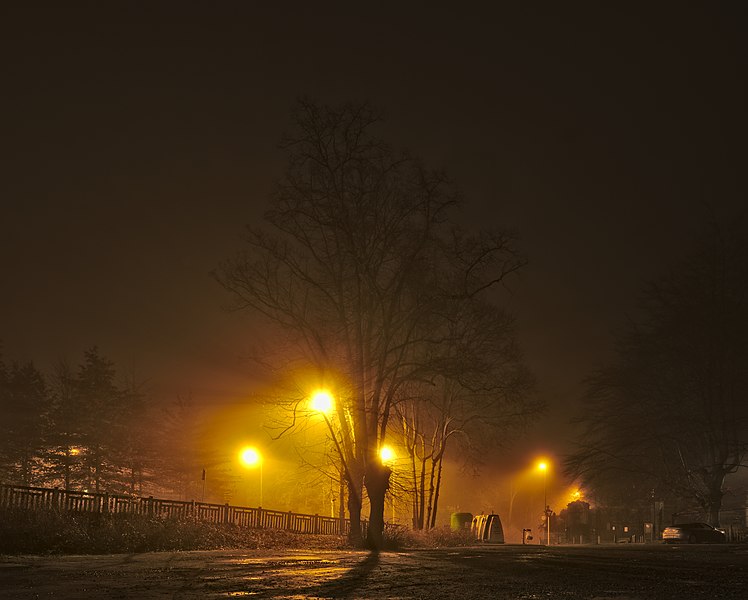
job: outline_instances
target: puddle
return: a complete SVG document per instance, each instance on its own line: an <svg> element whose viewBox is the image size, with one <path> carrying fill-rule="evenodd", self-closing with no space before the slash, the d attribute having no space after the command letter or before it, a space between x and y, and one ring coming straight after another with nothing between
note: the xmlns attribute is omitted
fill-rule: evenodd
<svg viewBox="0 0 748 600"><path fill-rule="evenodd" d="M267 567L271 568L284 567L324 567L337 564L341 561L326 559L305 558L295 559L294 558L281 560L277 559L244 559L230 562L235 565L246 565Z"/></svg>
<svg viewBox="0 0 748 600"><path fill-rule="evenodd" d="M341 567L332 567L324 568L320 566L316 566L315 568L295 569L289 573L295 577L304 576L309 576L317 578L327 576L333 576L337 574L347 572L348 569Z"/></svg>

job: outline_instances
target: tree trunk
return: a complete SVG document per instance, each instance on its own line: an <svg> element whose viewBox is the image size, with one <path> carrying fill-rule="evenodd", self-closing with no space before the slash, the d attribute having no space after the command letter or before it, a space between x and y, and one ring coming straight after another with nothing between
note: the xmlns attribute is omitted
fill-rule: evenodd
<svg viewBox="0 0 748 600"><path fill-rule="evenodd" d="M31 486L30 467L30 461L28 452L25 449L22 456L21 467L21 473L22 485L27 486Z"/></svg>
<svg viewBox="0 0 748 600"><path fill-rule="evenodd" d="M425 524L424 520L425 510L425 490L426 468L426 459L424 456L421 460L421 466L419 482L419 499L417 521L417 530L423 530Z"/></svg>
<svg viewBox="0 0 748 600"><path fill-rule="evenodd" d="M435 482L436 460L432 458L429 473L429 478L428 501L426 521L425 523L426 529L430 529L431 527L435 488Z"/></svg>
<svg viewBox="0 0 748 600"><path fill-rule="evenodd" d="M723 489L725 475L721 473L714 473L707 482L708 487L707 506L709 514L709 521L712 526L716 527L720 527L720 513L724 494Z"/></svg>
<svg viewBox="0 0 748 600"><path fill-rule="evenodd" d="M438 469L435 487L434 492L434 500L433 509L429 526L431 529L435 528L436 523L436 519L439 497L443 463L442 456L440 456L438 460Z"/></svg>
<svg viewBox="0 0 748 600"><path fill-rule="evenodd" d="M348 536L349 543L354 547L359 548L363 548L363 539L361 527L361 495L360 490L356 490L352 483L348 481L348 507L350 522L350 530Z"/></svg>
<svg viewBox="0 0 748 600"><path fill-rule="evenodd" d="M339 484L339 492L338 515L340 527L340 534L344 536L345 530L345 485L344 476L341 468L340 478L338 482Z"/></svg>
<svg viewBox="0 0 748 600"><path fill-rule="evenodd" d="M98 494L100 490L101 468L101 462L99 456L99 451L98 447L94 450L93 457L94 486L94 491Z"/></svg>
<svg viewBox="0 0 748 600"><path fill-rule="evenodd" d="M369 461L367 468L367 474L365 478L365 484L370 503L370 510L369 525L367 533L367 545L372 550L379 550L383 548L384 542L384 523L385 499L386 493L389 487L389 481L392 470L388 467L383 465L378 461Z"/></svg>
<svg viewBox="0 0 748 600"><path fill-rule="evenodd" d="M419 493L417 471L415 453L409 452L411 461L413 494L412 495L412 526L415 531L417 528L417 524Z"/></svg>

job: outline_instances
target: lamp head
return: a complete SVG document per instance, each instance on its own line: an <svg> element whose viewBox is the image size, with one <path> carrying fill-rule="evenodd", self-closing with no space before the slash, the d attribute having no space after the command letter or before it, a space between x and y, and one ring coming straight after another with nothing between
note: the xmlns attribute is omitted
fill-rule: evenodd
<svg viewBox="0 0 748 600"><path fill-rule="evenodd" d="M256 465L260 463L262 459L260 454L258 450L251 447L247 447L242 449L239 456L242 463L246 466L251 467Z"/></svg>
<svg viewBox="0 0 748 600"><path fill-rule="evenodd" d="M326 414L332 411L334 407L334 403L333 398L330 392L326 390L318 390L310 397L310 407L312 410Z"/></svg>
<svg viewBox="0 0 748 600"><path fill-rule="evenodd" d="M380 450L380 458L381 462L385 465L394 461L396 457L394 450L388 446L383 446Z"/></svg>

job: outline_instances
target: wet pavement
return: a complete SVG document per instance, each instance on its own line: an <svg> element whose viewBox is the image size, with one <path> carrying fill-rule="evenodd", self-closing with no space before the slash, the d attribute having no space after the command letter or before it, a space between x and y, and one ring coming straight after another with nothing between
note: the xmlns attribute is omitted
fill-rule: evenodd
<svg viewBox="0 0 748 600"><path fill-rule="evenodd" d="M748 546L668 546L654 545L546 547L542 546L506 546L371 553L352 551L220 551L151 553L127 555L40 557L0 557L0 599L19 600L54 599L60 600L137 599L212 600L222 598L309 598L436 599L458 598L462 600L485 598L521 600L558 599L611 600L674 599L748 599Z"/></svg>

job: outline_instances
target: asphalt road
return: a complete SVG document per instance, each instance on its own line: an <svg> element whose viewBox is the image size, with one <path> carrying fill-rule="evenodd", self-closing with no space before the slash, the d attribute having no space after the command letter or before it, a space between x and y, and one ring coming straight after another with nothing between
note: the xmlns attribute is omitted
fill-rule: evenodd
<svg viewBox="0 0 748 600"><path fill-rule="evenodd" d="M422 598L430 600L453 598L468 600L481 598L523 600L556 599L612 600L655 599L708 599L723 600L748 598L748 546L678 546L644 545L546 547L541 546L503 546L373 553L348 551L222 551L96 556L30 557L0 557L0 598L13 600L50 599L62 600L137 599L212 600L222 598L366 598L379 599Z"/></svg>

